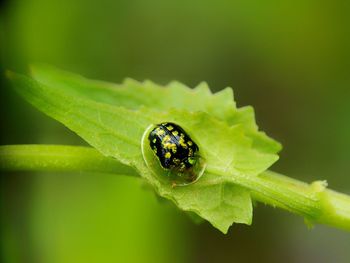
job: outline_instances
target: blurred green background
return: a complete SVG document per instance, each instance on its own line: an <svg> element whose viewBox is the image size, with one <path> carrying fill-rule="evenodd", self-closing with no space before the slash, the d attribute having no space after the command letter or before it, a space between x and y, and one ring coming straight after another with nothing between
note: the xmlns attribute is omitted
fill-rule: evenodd
<svg viewBox="0 0 350 263"><path fill-rule="evenodd" d="M2 3L0 18L0 37L2 68L22 71L30 61L46 62L94 78L117 82L128 76L139 80L150 79L164 85L174 78L192 87L205 79L214 91L229 86L233 87L238 105L254 105L260 128L284 144L280 160L272 169L307 182L319 179L327 179L331 188L350 194L350 15L350 2L341 0L327 1L296 0L292 1L230 1L98 0L15 0ZM317 225L312 231L304 225L302 218L259 204L255 208L253 226L234 225L226 236L206 223L197 226L183 213L167 202L162 202L137 179L91 174L22 174L1 174L1 262L33 262L37 263L86 262L338 262L350 262L350 233ZM15 94L2 75L0 103L1 144L39 143L64 144L85 144L76 135L30 106Z"/></svg>

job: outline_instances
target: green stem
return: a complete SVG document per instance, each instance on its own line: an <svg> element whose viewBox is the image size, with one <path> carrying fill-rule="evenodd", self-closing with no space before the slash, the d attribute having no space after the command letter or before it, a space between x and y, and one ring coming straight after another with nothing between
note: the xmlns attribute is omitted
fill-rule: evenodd
<svg viewBox="0 0 350 263"><path fill-rule="evenodd" d="M278 207L303 216L309 224L315 223L324 224L343 229L350 230L350 196L327 189L326 190L327 183L324 181L316 181L310 184L305 183L271 171L267 171L257 176L251 176L237 175L224 178L228 181L240 185L250 190L254 200L267 204L274 207ZM214 174L222 175L221 171L208 166L207 171Z"/></svg>
<svg viewBox="0 0 350 263"><path fill-rule="evenodd" d="M101 154L92 148L88 147L75 146L55 145L11 145L7 146L0 146L0 171L47 171L76 172L89 172L112 173L137 176L136 171L128 166L124 165L112 158L106 157Z"/></svg>
<svg viewBox="0 0 350 263"><path fill-rule="evenodd" d="M308 184L299 181L271 171L267 171L255 177L241 175L229 176L225 176L225 180L242 186L250 190L252 195L253 199L275 207L281 208L305 217L308 222L324 224L348 230L350 230L350 196L326 189L326 183L322 181L318 181ZM111 158L105 157L92 148L75 146L41 145L15 145L11 146L0 146L0 171L76 171L108 173L123 175L137 176L137 172L133 169ZM221 175L222 171L218 170L213 167L208 167L207 172Z"/></svg>

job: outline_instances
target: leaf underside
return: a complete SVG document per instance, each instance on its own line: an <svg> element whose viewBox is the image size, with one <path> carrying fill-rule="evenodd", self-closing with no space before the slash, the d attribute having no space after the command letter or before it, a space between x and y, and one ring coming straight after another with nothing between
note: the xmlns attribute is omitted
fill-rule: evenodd
<svg viewBox="0 0 350 263"><path fill-rule="evenodd" d="M63 124L80 136L104 155L113 157L124 164L134 167L155 189L160 195L173 201L180 209L193 212L205 219L225 234L231 224L236 223L252 224L252 203L249 191L240 186L232 184L229 179L236 175L257 176L268 168L278 159L277 153L282 146L262 132L258 131L252 107L237 108L233 98L233 93L231 87L212 94L206 83L201 83L193 90L178 82L172 82L165 86L160 86L150 81L138 82L127 78L121 85L92 80L47 66L38 65L33 67L31 77L11 73L10 76L18 93L40 110ZM184 187L172 187L170 183L165 183L158 178L154 171L145 165L141 152L141 139L144 132L149 125L168 121L176 123L187 131L199 146L201 155L205 157L208 166L220 172L221 175L205 172L198 182Z"/></svg>

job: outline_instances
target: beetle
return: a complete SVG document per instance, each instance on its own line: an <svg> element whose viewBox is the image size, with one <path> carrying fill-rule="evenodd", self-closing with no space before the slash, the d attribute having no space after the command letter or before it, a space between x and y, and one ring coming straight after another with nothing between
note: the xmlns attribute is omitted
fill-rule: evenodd
<svg viewBox="0 0 350 263"><path fill-rule="evenodd" d="M159 124L155 125L153 129L149 132L148 138L151 148L157 157L162 167L167 170L174 171L183 175L188 176L188 181L195 181L195 174L192 169L198 161L198 154L199 148L197 145L183 129L178 125L174 123L168 122Z"/></svg>

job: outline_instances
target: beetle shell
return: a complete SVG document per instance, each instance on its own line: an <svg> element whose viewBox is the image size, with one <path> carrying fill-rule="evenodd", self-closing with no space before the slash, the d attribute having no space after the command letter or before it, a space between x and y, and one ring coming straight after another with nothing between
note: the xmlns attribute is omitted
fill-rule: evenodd
<svg viewBox="0 0 350 263"><path fill-rule="evenodd" d="M158 158L162 167L166 169L175 170L180 172L184 172L191 169L195 165L197 161L196 153L197 153L199 149L197 145L183 129L179 126L173 123L162 123L155 126L149 134L148 138L151 147L155 154Z"/></svg>

